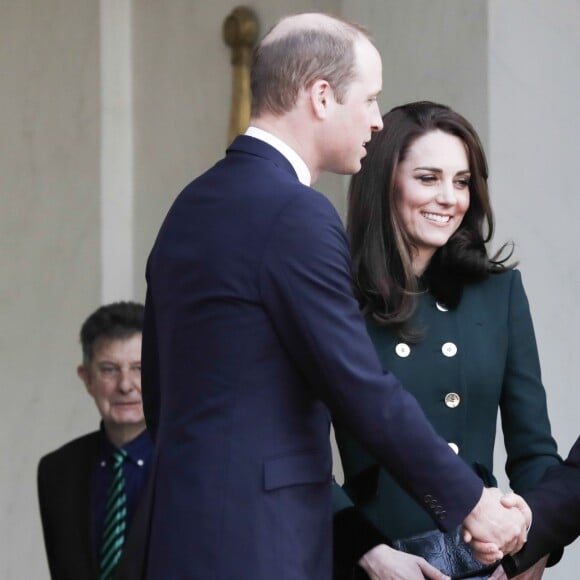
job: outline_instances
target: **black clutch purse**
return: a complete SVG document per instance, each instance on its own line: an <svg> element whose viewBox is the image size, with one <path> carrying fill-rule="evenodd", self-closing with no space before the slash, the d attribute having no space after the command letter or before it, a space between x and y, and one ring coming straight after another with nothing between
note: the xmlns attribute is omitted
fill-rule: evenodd
<svg viewBox="0 0 580 580"><path fill-rule="evenodd" d="M469 545L463 541L461 526L453 532L445 534L436 529L404 539L394 540L392 544L395 549L422 557L433 566L452 578L452 580L471 579L487 579L492 572L497 568L499 562L486 566L475 559Z"/></svg>

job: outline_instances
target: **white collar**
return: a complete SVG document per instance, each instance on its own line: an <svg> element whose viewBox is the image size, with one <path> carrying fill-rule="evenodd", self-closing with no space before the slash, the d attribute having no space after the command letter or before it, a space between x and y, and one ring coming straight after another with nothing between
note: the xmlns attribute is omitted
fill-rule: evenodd
<svg viewBox="0 0 580 580"><path fill-rule="evenodd" d="M255 126L251 126L245 131L245 135L258 139L270 145L278 151L290 162L296 173L300 182L305 185L311 186L311 174L306 164L296 151L274 135Z"/></svg>

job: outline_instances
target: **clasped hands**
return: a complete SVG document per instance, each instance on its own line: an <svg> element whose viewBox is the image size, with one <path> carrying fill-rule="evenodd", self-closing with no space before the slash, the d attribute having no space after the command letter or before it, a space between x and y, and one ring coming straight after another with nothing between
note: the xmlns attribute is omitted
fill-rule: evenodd
<svg viewBox="0 0 580 580"><path fill-rule="evenodd" d="M484 564L491 564L506 555L515 553L523 547L531 521L531 511L523 499L514 493L503 495L498 488L485 488L479 502L464 521L464 539L472 545L474 556ZM406 580L424 578L432 580L450 580L447 576L426 562L423 558L397 551L381 543L367 553L358 561L371 580ZM501 575L494 576L494 580L505 580L505 575L500 567ZM541 571L537 577L541 578Z"/></svg>
<svg viewBox="0 0 580 580"><path fill-rule="evenodd" d="M464 521L464 539L471 544L475 558L485 564L491 564L506 555L518 552L525 544L532 517L531 510L523 499L515 493L504 494L497 488L485 488L479 502Z"/></svg>

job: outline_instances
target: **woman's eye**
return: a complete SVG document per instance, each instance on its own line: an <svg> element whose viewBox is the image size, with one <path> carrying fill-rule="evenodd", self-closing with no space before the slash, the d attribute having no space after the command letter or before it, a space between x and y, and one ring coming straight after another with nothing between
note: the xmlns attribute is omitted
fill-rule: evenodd
<svg viewBox="0 0 580 580"><path fill-rule="evenodd" d="M424 183L431 183L435 182L437 178L433 175L421 175L423 176L419 176L419 180Z"/></svg>
<svg viewBox="0 0 580 580"><path fill-rule="evenodd" d="M456 185L456 186L463 189L464 188L469 187L470 182L469 179L460 179L455 181Z"/></svg>

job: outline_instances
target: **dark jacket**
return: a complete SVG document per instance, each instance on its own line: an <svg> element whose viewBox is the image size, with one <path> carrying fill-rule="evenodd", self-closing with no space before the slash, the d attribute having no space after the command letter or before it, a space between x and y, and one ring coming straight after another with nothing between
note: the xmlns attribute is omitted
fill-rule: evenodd
<svg viewBox="0 0 580 580"><path fill-rule="evenodd" d="M39 502L46 552L52 580L98 580L98 560L96 552L95 527L93 520L93 472L99 451L100 431L95 431L72 441L45 456L40 460L37 477ZM124 544L123 554L115 572L115 579L136 577L134 562L139 562L145 543L140 527L134 525L138 518L142 518L140 501Z"/></svg>
<svg viewBox="0 0 580 580"><path fill-rule="evenodd" d="M487 280L464 288L461 300L456 308L448 309L427 292L420 296L414 321L417 328L422 329L423 339L416 344L406 344L389 328L369 322L369 332L384 368L391 370L417 399L436 430L489 487L497 484L492 472L498 408L501 413L501 422L507 453L506 469L512 489L521 494L535 485L548 468L560 463L547 415L546 396L541 380L540 366L530 311L519 270L509 270L489 276ZM350 431L337 420L335 428L345 476L345 489L352 500L384 535L392 539L407 537L436 528L422 503L417 502L386 472Z"/></svg>

